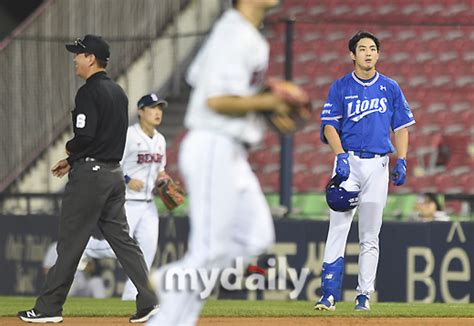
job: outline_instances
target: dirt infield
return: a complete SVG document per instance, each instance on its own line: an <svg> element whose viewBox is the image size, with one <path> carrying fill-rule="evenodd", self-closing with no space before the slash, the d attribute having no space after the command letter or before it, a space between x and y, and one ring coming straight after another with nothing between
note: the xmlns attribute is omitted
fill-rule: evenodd
<svg viewBox="0 0 474 326"><path fill-rule="evenodd" d="M474 325L474 318L371 318L331 317L296 317L292 318L286 317L247 317L206 317L200 319L198 326L219 326L223 325L230 326L236 325L257 326L265 325L278 326L300 325L329 326L338 326L342 325L355 326L373 326L377 325L392 326L428 325L433 326L463 326ZM127 318L123 317L65 317L63 324L78 325L124 326L129 324ZM0 318L0 325L5 326L12 326L27 325L15 317Z"/></svg>

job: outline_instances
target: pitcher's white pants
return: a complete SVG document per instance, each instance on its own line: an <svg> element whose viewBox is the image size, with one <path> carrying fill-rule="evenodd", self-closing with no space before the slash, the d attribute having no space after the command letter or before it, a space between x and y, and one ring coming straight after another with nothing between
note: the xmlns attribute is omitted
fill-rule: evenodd
<svg viewBox="0 0 474 326"><path fill-rule="evenodd" d="M200 296L200 289L181 291L167 289L163 281L163 277L168 269L174 267L180 269L196 269L200 268L221 270L232 265L236 257L247 258L261 254L274 243L274 227L269 208L258 181L247 162L247 152L242 144L229 137L206 131L190 131L181 144L179 161L181 172L184 178L190 201L190 235L188 243L188 251L183 259L160 269L152 275L152 282L159 285L157 291L159 296L160 310L157 315L148 322L149 325L171 326L182 325L195 325L204 301Z"/></svg>
<svg viewBox="0 0 474 326"><path fill-rule="evenodd" d="M389 157L385 156L376 158L366 159L362 159L354 155L350 154L349 158L350 170L350 178L340 185L349 191L355 191L360 189L359 202L358 208L347 212L340 212L330 211L330 224L325 249L324 262L331 263L340 257L344 257L347 238L355 212L358 211L359 241L360 250L359 255L359 268L357 293L368 295L375 290L375 281L379 255L379 235L382 222L383 210L385 206L387 197L388 187Z"/></svg>
<svg viewBox="0 0 474 326"><path fill-rule="evenodd" d="M156 254L158 242L158 213L154 202L136 201L131 201L127 200L124 205L129 227L129 235L135 239L143 253L148 269L150 269ZM99 240L91 237L85 249L84 255L91 258L101 259L106 258L116 258L115 254L106 240ZM136 288L128 277L122 294L122 300L135 300L138 292Z"/></svg>

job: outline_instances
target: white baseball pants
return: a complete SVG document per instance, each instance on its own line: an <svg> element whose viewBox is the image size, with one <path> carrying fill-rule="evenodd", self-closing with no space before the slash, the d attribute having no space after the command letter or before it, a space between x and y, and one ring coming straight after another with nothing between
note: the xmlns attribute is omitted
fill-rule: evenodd
<svg viewBox="0 0 474 326"><path fill-rule="evenodd" d="M152 282L158 285L160 312L147 324L152 325L195 325L204 301L200 296L200 289L182 291L174 290L164 291L163 277L171 267L186 269L222 269L232 265L236 257L248 258L261 254L274 243L274 226L269 208L258 181L247 160L247 152L242 144L226 136L203 130L196 130L188 133L180 148L179 164L188 191L190 202L190 235L188 243L188 251L182 260L162 268L152 276Z"/></svg>
<svg viewBox="0 0 474 326"><path fill-rule="evenodd" d="M344 257L344 254L348 235L355 212L358 211L359 241L360 248L359 257L359 267L357 293L368 295L375 290L375 281L379 255L379 235L382 222L383 210L386 204L388 188L389 156L378 157L369 159L362 159L354 155L350 154L349 158L350 170L350 178L340 185L349 191L360 191L358 208L347 212L336 212L331 210L330 215L330 224L325 249L324 262L331 263L340 257Z"/></svg>

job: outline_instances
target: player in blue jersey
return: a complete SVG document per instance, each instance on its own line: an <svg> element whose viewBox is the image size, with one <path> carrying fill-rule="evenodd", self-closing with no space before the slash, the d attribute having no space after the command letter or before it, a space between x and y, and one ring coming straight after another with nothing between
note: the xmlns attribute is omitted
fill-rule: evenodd
<svg viewBox="0 0 474 326"><path fill-rule="evenodd" d="M359 268L355 310L369 310L370 295L374 289L379 253L379 234L382 222L383 210L387 199L389 170L389 154L395 151L390 139L390 131L394 131L397 161L391 175L394 185L399 186L404 184L406 176L406 159L408 144L408 132L407 127L415 123L408 104L398 84L393 80L377 72L375 67L379 56L380 42L373 34L366 32L358 32L349 41L350 54L355 66L354 71L335 81L331 87L321 114L321 138L323 142L329 144L336 156L333 174L346 191L359 191L358 208L343 212L330 211L330 225L327 238L321 278L322 296L315 306L317 310L335 310L336 302L342 300L341 292L344 267L344 253L348 234L354 214L358 210L359 222Z"/></svg>

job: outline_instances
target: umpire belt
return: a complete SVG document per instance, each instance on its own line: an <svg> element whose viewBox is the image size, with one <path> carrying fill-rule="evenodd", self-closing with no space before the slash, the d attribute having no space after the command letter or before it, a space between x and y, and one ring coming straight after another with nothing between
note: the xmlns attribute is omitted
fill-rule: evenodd
<svg viewBox="0 0 474 326"><path fill-rule="evenodd" d="M388 154L379 154L370 152L362 151L348 151L348 153L363 159L378 158L383 157Z"/></svg>
<svg viewBox="0 0 474 326"><path fill-rule="evenodd" d="M90 157L86 157L80 160L87 162L93 162L101 164L119 164L119 161L111 160L102 160Z"/></svg>

